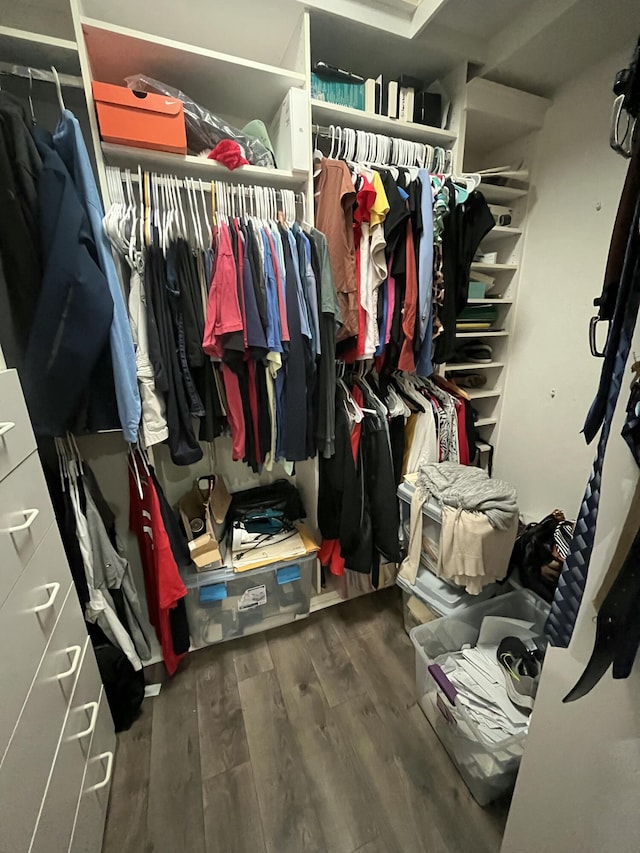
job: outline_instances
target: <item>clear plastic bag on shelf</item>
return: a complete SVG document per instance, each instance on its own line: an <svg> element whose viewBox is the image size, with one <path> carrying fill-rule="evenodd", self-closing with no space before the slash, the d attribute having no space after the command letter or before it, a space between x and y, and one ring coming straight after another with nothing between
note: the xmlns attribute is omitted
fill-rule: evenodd
<svg viewBox="0 0 640 853"><path fill-rule="evenodd" d="M183 101L188 149L190 153L199 154L214 148L221 140L228 139L237 142L243 150L244 155L251 165L274 169L275 163L273 154L258 140L252 139L238 129L233 127L204 107L200 106L179 90L143 74L138 74L125 78L128 87L134 90L154 93Z"/></svg>

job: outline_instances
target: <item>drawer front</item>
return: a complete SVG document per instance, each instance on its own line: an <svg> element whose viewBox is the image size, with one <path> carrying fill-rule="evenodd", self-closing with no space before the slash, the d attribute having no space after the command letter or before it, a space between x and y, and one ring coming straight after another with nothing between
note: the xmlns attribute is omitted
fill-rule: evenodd
<svg viewBox="0 0 640 853"><path fill-rule="evenodd" d="M0 672L2 676L2 700L0 704L0 762L33 680L70 588L72 597L66 606L74 606L77 617L82 621L77 598L57 527L52 525L32 561L22 574L0 610Z"/></svg>
<svg viewBox="0 0 640 853"><path fill-rule="evenodd" d="M116 738L112 719L105 694L103 689L96 727L91 746L91 754L87 763L82 793L80 799L69 853L97 853L101 851L115 749Z"/></svg>
<svg viewBox="0 0 640 853"><path fill-rule="evenodd" d="M19 576L23 568L18 554L14 545L12 537L8 534L0 533L0 608L1 608Z"/></svg>
<svg viewBox="0 0 640 853"><path fill-rule="evenodd" d="M50 853L54 851L67 851L72 837L75 818L83 783L83 778L93 736L96 728L100 706L101 684L91 641L87 638L81 667L52 773L42 805L35 834L29 853Z"/></svg>
<svg viewBox="0 0 640 853"><path fill-rule="evenodd" d="M0 483L0 536L6 539L5 548L12 546L20 565L24 568L33 556L54 518L53 510L38 454L34 453Z"/></svg>
<svg viewBox="0 0 640 853"><path fill-rule="evenodd" d="M0 482L31 453L37 448L31 424L16 370L0 371Z"/></svg>
<svg viewBox="0 0 640 853"><path fill-rule="evenodd" d="M80 616L74 589L69 591L66 602L39 668L33 685L0 768L0 825L2 829L2 843L11 853L28 850L33 834L78 674L82 653L87 637L85 626Z"/></svg>

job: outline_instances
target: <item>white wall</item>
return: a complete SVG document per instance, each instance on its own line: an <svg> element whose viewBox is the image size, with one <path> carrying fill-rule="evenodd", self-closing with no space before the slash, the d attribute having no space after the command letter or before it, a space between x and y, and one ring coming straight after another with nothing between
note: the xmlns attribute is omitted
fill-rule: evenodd
<svg viewBox="0 0 640 853"><path fill-rule="evenodd" d="M537 520L558 506L572 517L581 499L593 454L579 434L596 387L601 361L590 356L588 341L588 319L594 314L593 300L600 292L610 236L627 164L608 146L612 80L617 69L627 64L632 45L627 52L610 58L580 77L557 96L540 131L531 176L533 190L528 216L514 330L497 445L495 475L515 484L526 520Z"/></svg>
<svg viewBox="0 0 640 853"><path fill-rule="evenodd" d="M591 300L599 291L625 163L607 147L613 73L627 63L630 52L602 63L569 85L555 101L540 135L536 180L538 193L526 246L526 277L518 312L518 342L509 379L500 453L500 474L515 481L524 509L537 516L557 505L575 513L587 479L593 452L578 433L592 397L601 363L588 355L586 323L592 313ZM595 611L592 602L610 562L638 480L638 470L620 435L628 387L625 381L611 436L604 469L598 531L585 597L570 650L549 649L506 829L502 853L636 853L640 836L640 668L637 664L629 680L613 681L610 671L587 697L564 706L561 699L576 683L593 648ZM640 354L640 333L636 333L633 348ZM636 494L635 515L640 508Z"/></svg>

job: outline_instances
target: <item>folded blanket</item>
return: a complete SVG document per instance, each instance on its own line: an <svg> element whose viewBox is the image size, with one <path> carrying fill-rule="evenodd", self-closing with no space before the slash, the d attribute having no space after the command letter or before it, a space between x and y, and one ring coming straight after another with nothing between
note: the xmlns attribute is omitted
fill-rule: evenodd
<svg viewBox="0 0 640 853"><path fill-rule="evenodd" d="M416 486L426 501L431 496L441 504L466 511L484 513L492 526L498 529L506 529L512 526L514 518L518 516L516 490L506 482L491 478L484 469L447 462L441 463L427 463L420 468Z"/></svg>

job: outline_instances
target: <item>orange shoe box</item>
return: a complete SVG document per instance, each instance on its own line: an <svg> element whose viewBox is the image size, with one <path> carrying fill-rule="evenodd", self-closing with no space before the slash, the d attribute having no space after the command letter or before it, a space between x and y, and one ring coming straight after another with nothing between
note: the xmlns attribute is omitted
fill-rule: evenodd
<svg viewBox="0 0 640 853"><path fill-rule="evenodd" d="M100 82L92 82L92 88L97 114L101 138L106 142L114 143L181 154L187 154L186 133L182 101L153 93L136 92L128 88Z"/></svg>

